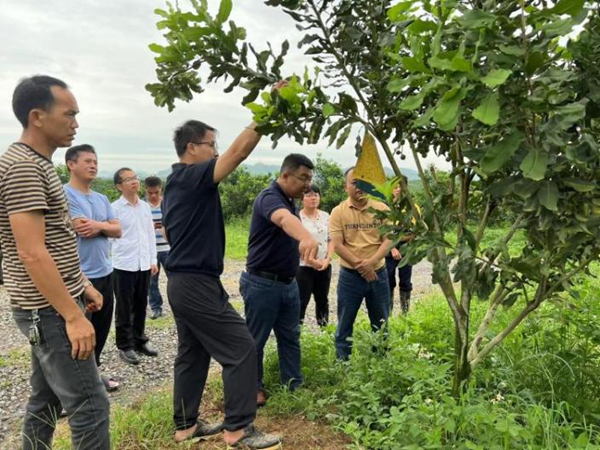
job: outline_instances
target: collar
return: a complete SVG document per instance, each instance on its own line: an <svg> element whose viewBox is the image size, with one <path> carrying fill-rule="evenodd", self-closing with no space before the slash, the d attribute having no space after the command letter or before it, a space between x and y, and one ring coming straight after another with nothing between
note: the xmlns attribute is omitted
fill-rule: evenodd
<svg viewBox="0 0 600 450"><path fill-rule="evenodd" d="M27 144L22 142L16 142L12 145L18 145L23 147L32 152L43 159L53 164L51 160L45 156L41 154Z"/></svg>
<svg viewBox="0 0 600 450"><path fill-rule="evenodd" d="M282 188L277 181L273 181L271 187L275 187L273 188L292 205L294 205L294 199L287 196L287 195L283 190Z"/></svg>
<svg viewBox="0 0 600 450"><path fill-rule="evenodd" d="M140 204L141 200L141 199L138 198L138 201L136 205L130 203L122 194L116 202L122 205L128 205L134 207L138 206Z"/></svg>
<svg viewBox="0 0 600 450"><path fill-rule="evenodd" d="M347 204L349 208L352 208L356 210L361 212L365 210L371 206L371 199L367 199L367 201L365 205L361 208L355 206L352 202L350 198L348 197L346 201Z"/></svg>

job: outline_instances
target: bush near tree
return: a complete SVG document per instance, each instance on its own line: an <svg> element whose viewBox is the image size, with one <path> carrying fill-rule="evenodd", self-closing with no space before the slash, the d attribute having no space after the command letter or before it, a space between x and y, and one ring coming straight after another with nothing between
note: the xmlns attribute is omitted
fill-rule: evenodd
<svg viewBox="0 0 600 450"><path fill-rule="evenodd" d="M600 100L599 70L600 38L598 3L579 0L442 0L438 1L344 0L267 0L267 4L287 12L304 34L299 43L314 60L315 68L290 77L283 70L289 44L285 41L277 53L270 44L261 50L249 40L244 29L229 19L233 0L222 0L218 12L211 16L206 0L194 1L190 11L169 4L168 10L156 10L166 44L149 46L156 54L158 82L146 85L158 105L173 108L176 99L188 101L213 80L228 79L227 93L239 86L248 91L242 102L253 111L260 133L270 136L274 145L286 134L300 143L316 144L323 137L340 149L355 128L373 134L397 175L401 175L396 158L410 152L418 168L425 196L422 217L417 214L410 191L403 185L405 196L393 203L391 184L381 188L393 210L388 218L404 224L415 216L417 238L409 245L406 261L414 264L426 257L433 265L433 282L441 287L453 320L455 341L454 395L458 397L470 376L505 338L546 301L563 301L578 274L587 272L600 251L600 197L596 183L600 172L599 132ZM421 160L432 153L449 161L457 203L448 195L434 196ZM481 246L491 222L502 211L501 204L517 215L512 226L493 249ZM510 309L513 317L502 330L491 333L500 308ZM514 256L506 248L521 229L527 239L523 250ZM475 199L482 209L474 232L468 228L469 206ZM476 320L471 314L473 301L486 302L486 313ZM277 92L262 92L279 79L288 78L289 85ZM452 243L445 237L456 229L456 238ZM205 83L199 76L203 69L209 74ZM580 31L576 39L570 35L578 26ZM399 230L387 229L392 236Z"/></svg>

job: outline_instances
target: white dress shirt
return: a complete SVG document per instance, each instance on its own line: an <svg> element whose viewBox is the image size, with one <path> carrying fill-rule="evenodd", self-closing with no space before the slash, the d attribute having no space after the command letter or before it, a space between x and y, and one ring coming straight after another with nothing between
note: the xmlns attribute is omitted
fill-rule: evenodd
<svg viewBox="0 0 600 450"><path fill-rule="evenodd" d="M157 264L157 256L155 232L150 206L145 202L139 199L135 205L129 202L122 196L112 204L115 214L122 227L122 234L121 238L113 240L112 252L113 268L133 272L150 270L151 266Z"/></svg>

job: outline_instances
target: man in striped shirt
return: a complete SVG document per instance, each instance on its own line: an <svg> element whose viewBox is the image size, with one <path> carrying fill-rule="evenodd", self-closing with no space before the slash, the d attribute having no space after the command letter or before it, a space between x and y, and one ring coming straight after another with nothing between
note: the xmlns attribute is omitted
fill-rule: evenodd
<svg viewBox="0 0 600 450"><path fill-rule="evenodd" d="M73 448L109 450L109 402L94 359L95 331L84 312L95 312L102 308L102 297L82 274L77 249L76 236L71 223L64 191L51 160L57 147L70 147L76 133L78 106L75 98L63 81L47 76L34 76L20 81L13 94L13 111L24 128L19 142L12 144L0 158L0 240L4 253L5 285L10 297L14 318L20 331L30 340L32 365L31 390L23 425L23 449L52 448L53 432L62 404L69 416Z"/></svg>
<svg viewBox="0 0 600 450"><path fill-rule="evenodd" d="M160 291L159 284L160 269L163 268L168 257L170 248L164 234L164 228L162 222L162 212L161 208L162 196L162 180L156 176L149 176L145 180L146 199L150 207L155 231L157 255L157 266L158 270L156 274L151 276L149 292L149 304L151 311L150 319L157 319L163 315L163 299Z"/></svg>

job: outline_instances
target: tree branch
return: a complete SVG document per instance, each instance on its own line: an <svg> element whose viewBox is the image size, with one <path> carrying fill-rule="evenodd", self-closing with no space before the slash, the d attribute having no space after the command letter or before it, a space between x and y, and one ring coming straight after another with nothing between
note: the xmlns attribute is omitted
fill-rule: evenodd
<svg viewBox="0 0 600 450"><path fill-rule="evenodd" d="M499 344L533 311L547 298L546 287L547 279L545 276L540 282L536 295L533 301L528 303L514 320L492 339L471 362L471 369L474 370L489 353Z"/></svg>
<svg viewBox="0 0 600 450"><path fill-rule="evenodd" d="M478 349L489 328L498 309L510 291L503 285L499 284L491 298L490 305L472 341L468 354L469 362L476 358L478 351Z"/></svg>

